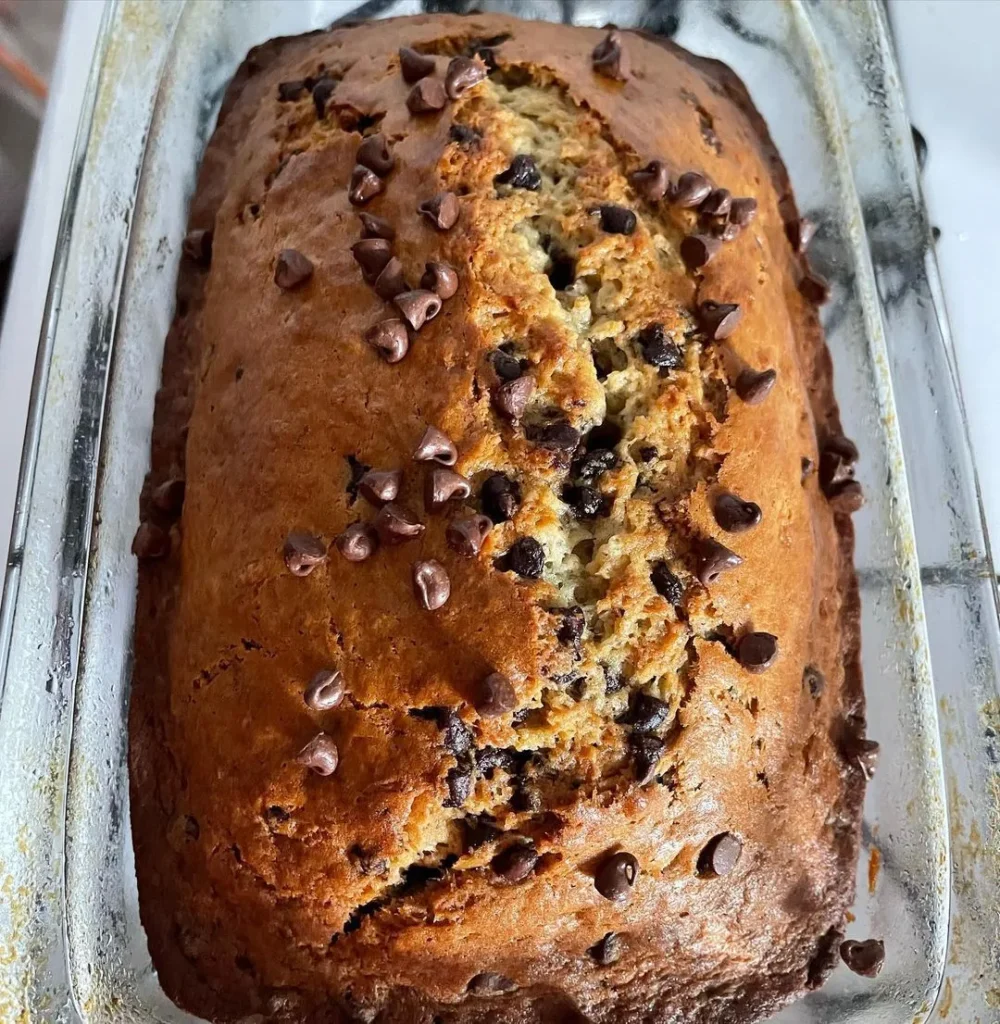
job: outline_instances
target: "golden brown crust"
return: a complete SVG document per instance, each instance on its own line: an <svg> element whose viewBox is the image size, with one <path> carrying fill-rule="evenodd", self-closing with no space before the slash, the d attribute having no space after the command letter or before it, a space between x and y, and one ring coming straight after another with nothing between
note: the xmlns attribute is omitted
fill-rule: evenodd
<svg viewBox="0 0 1000 1024"><path fill-rule="evenodd" d="M822 980L852 896L863 777L840 753L845 734L863 721L850 520L833 516L813 476L801 482L801 458L817 459L817 437L839 431L830 367L815 312L797 292L801 266L784 233L795 206L764 126L729 70L656 41L624 33L632 74L623 84L593 73L590 54L603 33L483 15L397 19L268 44L253 52L232 85L204 161L190 226L215 229L211 269L182 267L177 318L168 338L143 517L165 518L150 505L153 487L182 473L188 484L171 556L142 564L131 724L132 809L143 920L165 991L209 1018L413 1021L752 1021ZM388 220L411 288L432 259L458 268L459 290L417 335L404 361L389 366L363 340L364 331L394 310L375 296L350 252L361 226L346 193L362 131L378 129L392 142L396 165L366 210ZM428 423L452 437L474 494L494 471L518 480L522 501L514 519L496 526L475 559L448 547L444 530L458 508L426 513L421 495L429 465L410 458ZM305 528L328 541L376 509L353 495L351 462L404 471L401 498L428 525L421 537L350 564L335 551L306 578L288 572L281 553L288 531ZM697 214L636 197L627 175L657 157L675 176L691 168L760 205L756 219L696 276L677 253ZM600 483L605 515L582 520L561 497L569 463L539 444L535 431L556 408L582 433L612 422L625 433ZM439 113L411 115L396 53L403 44L436 56L437 74L474 40L497 39L497 72ZM489 357L510 341L535 382L524 429L504 423L489 400L499 383ZM645 785L636 779L631 694L663 699L662 756ZM601 865L618 849L637 857L641 873L625 904L602 898L593 881ZM743 320L726 345L707 341L692 313L704 299L741 304ZM414 599L411 566L435 558L450 575L451 600L432 613ZM511 680L525 720L477 714L482 679L498 670ZM683 364L662 375L644 361L635 336L654 321L683 349ZM711 505L726 490L761 506L762 522L747 533L722 533ZM334 710L310 711L302 696L315 672L330 665L342 671L348 697ZM699 856L714 835L738 834L743 855L723 880L698 873ZM753 629L778 636L779 656L763 674L742 669L732 650ZM699 543L719 538L744 560L706 588L696 578ZM537 581L504 570L503 552L526 535L541 541L547 566ZM310 773L295 755L321 729L336 740L341 763L329 778ZM539 857L526 881L507 882L489 863L514 840L530 842ZM745 405L728 386L744 367L776 369L778 382L762 405ZM278 83L323 74L337 80L321 120L310 96L279 102ZM543 179L538 192L493 185L514 154L533 154ZM459 225L439 233L416 208L444 189L460 195ZM314 274L292 291L274 285L275 258L287 247L307 255ZM611 201L638 214L633 235L603 233L590 210ZM665 560L685 589L678 609L655 589L650 569ZM578 604L586 626L578 646L559 642L560 609ZM621 935L621 959L600 967L589 950L609 931ZM577 283L556 293L547 273L561 254L573 261ZM448 139L453 122L476 128L482 138L464 146ZM465 800L448 788L478 758ZM826 679L818 698L802 680L810 665ZM494 767L463 747L509 751Z"/></svg>

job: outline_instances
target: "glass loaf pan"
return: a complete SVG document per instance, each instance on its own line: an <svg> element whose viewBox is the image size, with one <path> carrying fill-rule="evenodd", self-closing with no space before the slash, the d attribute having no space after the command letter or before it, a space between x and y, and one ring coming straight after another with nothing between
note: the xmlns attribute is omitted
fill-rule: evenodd
<svg viewBox="0 0 1000 1024"><path fill-rule="evenodd" d="M870 733L882 742L882 762L868 790L853 936L885 938L887 966L874 982L837 970L826 986L778 1016L785 1024L897 1024L950 1018L965 1024L1000 1021L998 783L997 596L939 284L897 73L881 8L878 4L745 0L633 2L477 1L475 6L553 20L641 26L730 65L746 83L789 168L800 208L821 226L811 249L814 265L833 281L833 298L823 311L846 431L860 443L867 506L855 517ZM183 233L196 169L226 83L250 47L269 38L326 26L337 18L417 13L416 0L254 0L118 0L108 3L79 131L39 350L0 632L0 1022L191 1022L160 991L138 919L128 808L126 723L136 569L130 552ZM428 9L467 7L427 0Z"/></svg>

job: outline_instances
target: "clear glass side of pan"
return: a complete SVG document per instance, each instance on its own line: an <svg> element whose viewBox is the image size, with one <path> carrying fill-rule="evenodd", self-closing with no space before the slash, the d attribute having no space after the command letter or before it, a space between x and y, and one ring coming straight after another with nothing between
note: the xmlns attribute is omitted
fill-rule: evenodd
<svg viewBox="0 0 1000 1024"><path fill-rule="evenodd" d="M853 936L885 938L888 963L878 980L865 982L839 969L826 987L779 1016L787 1024L899 1023L925 1019L947 970L943 996L967 1024L994 1019L988 1005L1000 992L997 962L993 728L998 640L995 590L945 324L896 73L879 11L874 5L735 2L479 3L477 7L590 24L638 24L731 65L747 84L789 168L801 208L822 225L812 250L814 262L834 283L834 298L824 313L846 429L860 442L868 505L856 518L870 732L883 743L882 763L868 794ZM139 924L129 829L126 724L136 572L129 550L147 456L154 398L194 173L224 86L249 47L272 36L322 27L354 7L356 17L417 12L418 2L335 2L118 0L108 20L57 259L36 386L36 406L2 619L7 667L0 716L0 886L16 898L0 901L0 1019L189 1022L160 992Z"/></svg>

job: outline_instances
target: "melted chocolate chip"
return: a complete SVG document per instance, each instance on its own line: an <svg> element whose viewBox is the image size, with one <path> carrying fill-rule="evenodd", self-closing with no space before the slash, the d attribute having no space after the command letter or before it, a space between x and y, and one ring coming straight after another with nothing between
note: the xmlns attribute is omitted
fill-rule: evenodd
<svg viewBox="0 0 1000 1024"><path fill-rule="evenodd" d="M491 972L483 972L474 976L467 984L467 991L472 994L483 995L493 995L513 992L517 987L515 983L505 976Z"/></svg>
<svg viewBox="0 0 1000 1024"><path fill-rule="evenodd" d="M295 289L303 284L312 277L314 268L312 262L298 250L292 249L283 249L278 254L275 267L274 278L275 284L285 290Z"/></svg>
<svg viewBox="0 0 1000 1024"><path fill-rule="evenodd" d="M625 207L612 204L604 204L598 207L600 228L607 233L626 235L632 235L637 225L637 219L634 212Z"/></svg>
<svg viewBox="0 0 1000 1024"><path fill-rule="evenodd" d="M437 467L432 470L425 480L425 504L430 511L437 511L444 507L450 500L461 500L467 498L471 492L471 485L467 479L449 468Z"/></svg>
<svg viewBox="0 0 1000 1024"><path fill-rule="evenodd" d="M523 375L525 367L524 361L499 347L491 354L490 359L495 372L502 382L512 381Z"/></svg>
<svg viewBox="0 0 1000 1024"><path fill-rule="evenodd" d="M739 663L750 672L757 673L763 672L772 664L778 653L777 637L767 632L752 632L745 635L739 640L736 650L736 656Z"/></svg>
<svg viewBox="0 0 1000 1024"><path fill-rule="evenodd" d="M683 239L680 246L680 254L686 266L692 271L697 270L709 263L720 251L722 243L718 238L702 234L696 234Z"/></svg>
<svg viewBox="0 0 1000 1024"><path fill-rule="evenodd" d="M712 301L705 301L700 304L697 313L697 317L699 324L709 339L714 341L723 340L731 336L742 318L742 311L739 305L734 303L720 303Z"/></svg>
<svg viewBox="0 0 1000 1024"><path fill-rule="evenodd" d="M885 958L885 952L884 941L870 939L865 941L847 940L840 945L840 955L844 962L854 973L867 978L874 978L881 972Z"/></svg>
<svg viewBox="0 0 1000 1024"><path fill-rule="evenodd" d="M661 728L666 722L670 713L670 705L666 702L649 694L641 692L634 692L631 696L629 708L622 720L624 724L630 725L637 733L652 733Z"/></svg>
<svg viewBox="0 0 1000 1024"><path fill-rule="evenodd" d="M604 473L616 467L618 463L618 456L613 450L605 448L597 448L584 454L575 460L572 465L572 474L578 480L586 483L593 482Z"/></svg>
<svg viewBox="0 0 1000 1024"><path fill-rule="evenodd" d="M745 369L738 376L734 386L737 395L748 405L757 405L763 402L772 390L777 378L777 371L769 369L760 372L750 369Z"/></svg>
<svg viewBox="0 0 1000 1024"><path fill-rule="evenodd" d="M395 230L389 221L368 212L361 211L358 215L362 223L362 237L384 239L390 241L395 238Z"/></svg>
<svg viewBox="0 0 1000 1024"><path fill-rule="evenodd" d="M649 202L654 203L660 200L665 196L669 183L668 171L667 166L663 161L653 160L643 168L632 172L629 178L630 182L638 195Z"/></svg>
<svg viewBox="0 0 1000 1024"><path fill-rule="evenodd" d="M582 519L592 519L599 516L605 516L609 514L612 499L606 500L604 495L594 487L587 485L565 487L562 493L562 500L572 507L576 516Z"/></svg>
<svg viewBox="0 0 1000 1024"><path fill-rule="evenodd" d="M185 257L202 267L207 267L211 264L213 241L213 230L198 229L190 231L185 237L182 244L182 252Z"/></svg>
<svg viewBox="0 0 1000 1024"><path fill-rule="evenodd" d="M479 131L469 126L463 124L455 123L450 126L449 133L449 138L464 148L476 145L480 142L482 137Z"/></svg>
<svg viewBox="0 0 1000 1024"><path fill-rule="evenodd" d="M440 311L442 307L442 300L435 292L419 289L400 293L394 297L394 302L406 321L414 331L419 331L427 321L434 318Z"/></svg>
<svg viewBox="0 0 1000 1024"><path fill-rule="evenodd" d="M811 666L806 666L803 672L803 684L807 687L809 692L812 697L818 699L822 694L825 688L825 678L818 668Z"/></svg>
<svg viewBox="0 0 1000 1024"><path fill-rule="evenodd" d="M606 37L592 51L592 68L598 74L615 81L625 81L629 76L629 63L623 44L621 35L617 29L610 29Z"/></svg>
<svg viewBox="0 0 1000 1024"><path fill-rule="evenodd" d="M454 101L487 77L487 66L482 59L471 58L467 56L456 56L450 61L445 76L445 90L448 97Z"/></svg>
<svg viewBox="0 0 1000 1024"><path fill-rule="evenodd" d="M699 209L700 213L705 216L725 216L729 214L732 202L731 192L723 188L718 188L711 191L700 204Z"/></svg>
<svg viewBox="0 0 1000 1024"><path fill-rule="evenodd" d="M822 305L829 300L831 292L829 283L821 276L809 270L803 276L799 282L799 291L807 300L815 305Z"/></svg>
<svg viewBox="0 0 1000 1024"><path fill-rule="evenodd" d="M557 640L564 646L576 647L582 638L586 622L584 612L580 606L573 606L565 609L555 609L554 612L562 617L562 621L556 632Z"/></svg>
<svg viewBox="0 0 1000 1024"><path fill-rule="evenodd" d="M522 537L515 542L503 557L502 562L503 571L511 571L524 578L533 579L539 579L543 573L545 562L545 552L540 543L532 537Z"/></svg>
<svg viewBox="0 0 1000 1024"><path fill-rule="evenodd" d="M420 560L413 564L412 572L414 589L419 602L424 609L433 611L443 606L449 600L451 589L450 580L444 567L437 560Z"/></svg>
<svg viewBox="0 0 1000 1024"><path fill-rule="evenodd" d="M741 197L732 200L729 215L729 219L731 223L741 228L746 227L755 218L758 207L757 199L750 197Z"/></svg>
<svg viewBox="0 0 1000 1024"><path fill-rule="evenodd" d="M320 120L324 119L326 114L326 106L336 87L337 81L329 77L325 76L316 81L312 88L312 98L317 118Z"/></svg>
<svg viewBox="0 0 1000 1024"><path fill-rule="evenodd" d="M398 258L392 257L375 280L374 289L377 295L386 301L391 301L398 295L408 290L407 284L404 277L402 263Z"/></svg>
<svg viewBox="0 0 1000 1024"><path fill-rule="evenodd" d="M636 337L645 361L651 365L663 370L672 370L681 367L684 362L683 352L667 335L662 323L652 323L642 329Z"/></svg>
<svg viewBox="0 0 1000 1024"><path fill-rule="evenodd" d="M471 792L473 779L471 769L464 764L450 769L447 774L446 781L449 793L448 799L443 802L446 807L461 807L468 798Z"/></svg>
<svg viewBox="0 0 1000 1024"><path fill-rule="evenodd" d="M683 208L692 208L700 205L712 190L712 186L706 177L699 173L691 171L682 174L669 194L669 198L672 203Z"/></svg>
<svg viewBox="0 0 1000 1024"><path fill-rule="evenodd" d="M720 877L730 874L736 866L742 854L743 844L739 838L730 832L724 832L713 837L705 846L698 859L697 870L699 875L703 877Z"/></svg>
<svg viewBox="0 0 1000 1024"><path fill-rule="evenodd" d="M706 586L715 583L723 572L736 567L742 563L741 557L714 539L706 538L701 541L697 548L697 577L702 584Z"/></svg>
<svg viewBox="0 0 1000 1024"><path fill-rule="evenodd" d="M637 859L631 853L619 852L606 859L596 874L594 883L597 890L603 897L611 901L621 903L627 900L638 876L639 866Z"/></svg>
<svg viewBox="0 0 1000 1024"><path fill-rule="evenodd" d="M436 293L441 300L446 300L454 296L458 289L458 276L456 270L447 263L435 261L426 262L424 273L420 281L420 288Z"/></svg>
<svg viewBox="0 0 1000 1024"><path fill-rule="evenodd" d="M596 964L600 966L611 966L621 958L623 944L620 936L614 932L608 932L599 941L589 948L588 952Z"/></svg>
<svg viewBox="0 0 1000 1024"><path fill-rule="evenodd" d="M424 77L413 86L406 99L406 106L412 114L417 115L437 112L443 109L447 103L447 97L444 86L440 80Z"/></svg>
<svg viewBox="0 0 1000 1024"><path fill-rule="evenodd" d="M354 243L351 248L352 253L356 261L361 267L364 280L373 284L392 258L391 246L388 240L381 238L364 238Z"/></svg>
<svg viewBox="0 0 1000 1024"><path fill-rule="evenodd" d="M519 421L524 414L529 399L534 389L534 380L528 376L522 376L512 381L506 382L493 390L491 395L494 408L507 419L513 422Z"/></svg>
<svg viewBox="0 0 1000 1024"><path fill-rule="evenodd" d="M524 881L533 874L539 859L538 853L533 846L526 844L519 844L507 848L496 855L491 862L491 867L494 873L509 883L516 884Z"/></svg>
<svg viewBox="0 0 1000 1024"><path fill-rule="evenodd" d="M450 522L446 530L446 538L448 545L459 553L468 557L475 557L480 551L493 525L489 518L484 515L474 515L456 518Z"/></svg>
<svg viewBox="0 0 1000 1024"><path fill-rule="evenodd" d="M339 762L339 751L333 739L324 733L320 732L304 746L296 757L296 761L316 774L324 777L332 775L337 769Z"/></svg>
<svg viewBox="0 0 1000 1024"><path fill-rule="evenodd" d="M717 523L724 531L734 533L744 532L755 527L761 522L762 514L760 507L754 502L744 500L731 493L725 493L718 496L713 506L713 512Z"/></svg>
<svg viewBox="0 0 1000 1024"><path fill-rule="evenodd" d="M131 548L133 554L140 560L153 560L166 557L170 553L171 543L169 534L158 526L149 522L142 522L139 527L134 537Z"/></svg>
<svg viewBox="0 0 1000 1024"><path fill-rule="evenodd" d="M319 538L307 532L296 530L289 533L284 545L283 555L287 567L295 576L308 576L317 565L326 560L327 550L325 543Z"/></svg>
<svg viewBox="0 0 1000 1024"><path fill-rule="evenodd" d="M380 322L367 330L364 337L366 342L370 345L389 363L399 362L407 353L409 345L407 329L403 321L396 319L388 319Z"/></svg>
<svg viewBox="0 0 1000 1024"><path fill-rule="evenodd" d="M682 606L684 595L684 587L681 581L669 568L666 562L660 561L655 564L651 572L650 578L656 591L675 607Z"/></svg>
<svg viewBox="0 0 1000 1024"><path fill-rule="evenodd" d="M364 205L384 190L385 186L384 181L376 174L368 168L358 164L353 168L348 188L348 200L355 205Z"/></svg>
<svg viewBox="0 0 1000 1024"><path fill-rule="evenodd" d="M465 755L472 749L474 738L472 731L454 711L447 711L441 724L445 734L444 739L445 746L457 757Z"/></svg>
<svg viewBox="0 0 1000 1024"><path fill-rule="evenodd" d="M580 439L580 432L564 419L560 419L554 422L542 425L532 425L526 428L526 437L541 447L555 451L572 451L576 449Z"/></svg>
<svg viewBox="0 0 1000 1024"><path fill-rule="evenodd" d="M651 782L657 774L656 770L666 746L665 742L658 737L645 734L635 734L630 737L630 748L632 755L637 785L644 786Z"/></svg>
<svg viewBox="0 0 1000 1024"><path fill-rule="evenodd" d="M176 516L181 512L184 501L186 487L184 479L179 477L167 480L154 489L151 497L153 505L160 511L171 516Z"/></svg>
<svg viewBox="0 0 1000 1024"><path fill-rule="evenodd" d="M427 56L409 47L399 47L400 72L405 82L411 84L434 73L436 65L433 57Z"/></svg>
<svg viewBox="0 0 1000 1024"><path fill-rule="evenodd" d="M435 427L429 425L425 431L413 454L413 459L417 461L434 461L445 466L453 466L457 461L458 456L456 446L446 435Z"/></svg>
<svg viewBox="0 0 1000 1024"><path fill-rule="evenodd" d="M418 212L427 218L434 227L442 231L450 230L455 225L459 218L461 209L459 201L456 195L451 191L439 193L421 203L418 208Z"/></svg>
<svg viewBox="0 0 1000 1024"><path fill-rule="evenodd" d="M394 165L394 158L386 138L383 133L379 132L364 138L356 154L356 163L366 167L380 177L385 177L392 169Z"/></svg>
<svg viewBox="0 0 1000 1024"><path fill-rule="evenodd" d="M360 562L365 560L375 553L378 542L377 535L371 526L359 521L348 526L335 540L335 545L342 556L349 562Z"/></svg>
<svg viewBox="0 0 1000 1024"><path fill-rule="evenodd" d="M495 185L508 185L513 188L519 188L537 192L542 183L541 176L533 157L526 154L519 154L514 156L510 164L506 170L496 175L493 180Z"/></svg>
<svg viewBox="0 0 1000 1024"><path fill-rule="evenodd" d="M407 509L391 501L380 509L375 519L374 524L381 542L388 545L398 544L417 537L424 532L425 526Z"/></svg>
<svg viewBox="0 0 1000 1024"><path fill-rule="evenodd" d="M320 712L336 708L342 701L346 692L344 681L341 673L335 669L325 668L316 672L312 678L304 694L304 701L311 710Z"/></svg>
<svg viewBox="0 0 1000 1024"><path fill-rule="evenodd" d="M483 510L493 523L500 523L508 521L516 514L521 502L520 484L501 473L494 473L484 481L480 494Z"/></svg>

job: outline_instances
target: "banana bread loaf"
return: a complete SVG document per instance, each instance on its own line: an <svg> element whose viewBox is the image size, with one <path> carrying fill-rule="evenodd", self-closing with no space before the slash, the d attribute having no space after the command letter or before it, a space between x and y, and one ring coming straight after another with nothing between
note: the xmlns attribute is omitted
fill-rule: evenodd
<svg viewBox="0 0 1000 1024"><path fill-rule="evenodd" d="M757 1020L824 980L832 968L854 886L861 800L877 747L865 739L850 515L860 504L852 443L842 437L816 306L826 289L802 256L810 226L798 219L784 171L743 87L725 67L641 34L521 22L510 17L432 15L375 22L269 43L251 52L229 89L199 176L156 413L152 462L134 548L141 561L131 722L132 816L142 917L162 986L181 1005L211 1020L326 1022L735 1022Z"/></svg>

